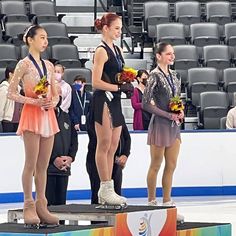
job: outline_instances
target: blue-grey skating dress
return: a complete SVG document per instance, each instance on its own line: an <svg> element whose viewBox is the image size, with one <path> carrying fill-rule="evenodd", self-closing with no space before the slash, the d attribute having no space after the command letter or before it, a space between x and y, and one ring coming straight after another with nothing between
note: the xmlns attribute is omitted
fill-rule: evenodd
<svg viewBox="0 0 236 236"><path fill-rule="evenodd" d="M148 83L146 88L144 92L142 103L143 103L143 109L153 114L149 126L148 133L148 137L147 141L148 145L154 145L160 147L168 147L172 145L176 139L181 140L180 133L180 127L176 125L176 123L171 120L171 112L169 108L169 104L170 100L173 96L180 96L181 90L181 80L177 73L173 70L169 70L170 76L166 76L157 66L150 74Z"/></svg>

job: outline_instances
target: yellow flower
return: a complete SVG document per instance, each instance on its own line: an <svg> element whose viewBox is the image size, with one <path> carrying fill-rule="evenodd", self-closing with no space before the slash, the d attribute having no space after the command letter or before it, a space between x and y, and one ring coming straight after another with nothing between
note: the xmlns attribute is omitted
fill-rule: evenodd
<svg viewBox="0 0 236 236"><path fill-rule="evenodd" d="M171 111L178 112L184 110L184 106L182 101L179 96L174 96L174 97L170 99L169 107Z"/></svg>
<svg viewBox="0 0 236 236"><path fill-rule="evenodd" d="M123 71L131 73L135 75L136 77L137 75L137 70L134 69L129 67L125 67L124 66Z"/></svg>
<svg viewBox="0 0 236 236"><path fill-rule="evenodd" d="M47 93L48 91L48 86L49 84L47 80L46 76L43 76L38 83L34 88L34 92L38 95L42 95Z"/></svg>

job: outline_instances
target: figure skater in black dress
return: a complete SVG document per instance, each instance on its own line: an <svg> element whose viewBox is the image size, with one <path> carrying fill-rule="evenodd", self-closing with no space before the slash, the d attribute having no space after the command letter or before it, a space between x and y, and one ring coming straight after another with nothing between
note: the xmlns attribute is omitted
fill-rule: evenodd
<svg viewBox="0 0 236 236"><path fill-rule="evenodd" d="M129 83L118 85L116 81L116 77L117 73L121 72L124 65L124 60L122 54L121 49L113 44L113 41L117 39L121 36L122 22L120 17L113 13L107 13L102 18L95 21L95 26L102 34L102 41L95 51L93 68L92 73L92 84L95 90L93 98L93 113L95 124L95 129L97 138L96 159L96 163L99 176L101 181L98 196L99 203L105 205L126 206L126 199L115 193L113 180L111 180L114 157L114 155L117 149L123 122L124 122L121 107L121 92L133 92L133 86Z"/></svg>

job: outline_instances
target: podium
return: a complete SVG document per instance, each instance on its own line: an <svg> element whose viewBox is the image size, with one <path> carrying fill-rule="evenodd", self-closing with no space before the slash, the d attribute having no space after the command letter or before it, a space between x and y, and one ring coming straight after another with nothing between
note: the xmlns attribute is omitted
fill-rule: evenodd
<svg viewBox="0 0 236 236"><path fill-rule="evenodd" d="M49 209L50 211L58 216L60 220L69 220L69 225L78 225L78 222L83 220L94 221L106 221L108 226L114 226L114 236L122 235L127 236L137 235L170 236L176 236L176 221L177 211L175 207L169 208L165 207L151 206L129 205L126 209L118 210L113 210L97 209L96 206L98 205L80 204L68 204L70 205L50 206ZM17 210L8 210L8 223L16 223L23 218L23 212L22 208Z"/></svg>
<svg viewBox="0 0 236 236"><path fill-rule="evenodd" d="M231 224L223 223L209 223L189 222L176 226L177 210L174 206L170 208L166 207L152 206L130 205L126 209L118 210L114 210L96 209L97 205L81 204L68 204L70 205L50 206L49 210L58 216L60 220L69 220L69 225L62 225L54 229L38 229L33 230L34 234L41 235L57 235L62 236L66 235L91 236L139 236L190 236L231 236ZM6 235L16 234L17 229L23 235L32 235L30 234L26 234L28 229L24 229L23 225L18 223L19 219L23 219L23 209L8 210L8 224L2 225L0 223L0 235L2 235L2 227L6 228L9 223L10 227L12 230L11 234ZM78 225L79 221L83 221L81 220L103 222L103 224L83 226Z"/></svg>

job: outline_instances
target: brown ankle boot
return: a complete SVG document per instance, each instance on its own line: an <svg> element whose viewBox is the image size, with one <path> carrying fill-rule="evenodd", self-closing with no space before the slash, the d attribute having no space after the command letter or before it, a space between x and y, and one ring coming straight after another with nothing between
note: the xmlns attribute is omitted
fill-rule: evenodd
<svg viewBox="0 0 236 236"><path fill-rule="evenodd" d="M37 214L35 204L33 200L26 200L24 203L23 213L24 223L28 225L36 225L40 223L40 220Z"/></svg>
<svg viewBox="0 0 236 236"><path fill-rule="evenodd" d="M59 218L56 216L50 213L47 208L47 200L45 199L37 199L36 202L36 210L41 222L41 223L46 224L55 225L59 224Z"/></svg>

